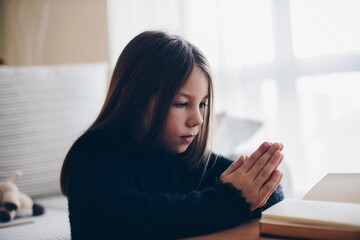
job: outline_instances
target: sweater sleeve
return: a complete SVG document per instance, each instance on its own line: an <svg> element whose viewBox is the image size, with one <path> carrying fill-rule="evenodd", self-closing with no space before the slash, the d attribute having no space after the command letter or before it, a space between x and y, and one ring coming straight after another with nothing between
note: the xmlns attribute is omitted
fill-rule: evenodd
<svg viewBox="0 0 360 240"><path fill-rule="evenodd" d="M72 239L105 239L109 238L114 239L172 239L204 234L235 226L250 217L249 207L236 189L229 185L218 182L200 190L195 190L185 193L141 192L132 187L136 181L128 170L126 161L118 167L119 161L115 162L116 157L106 152L87 150L80 153L75 152L72 160L76 163L72 167L70 193L68 197L72 235Z"/></svg>
<svg viewBox="0 0 360 240"><path fill-rule="evenodd" d="M222 156L216 155L217 154L212 154L210 158L210 159L206 176L203 183L203 188L206 188L215 184L214 179L219 179L221 174L230 166L233 161ZM257 209L250 214L252 218L258 218L261 216L261 212L284 199L284 196L281 185L279 185L272 194L267 201L263 206Z"/></svg>

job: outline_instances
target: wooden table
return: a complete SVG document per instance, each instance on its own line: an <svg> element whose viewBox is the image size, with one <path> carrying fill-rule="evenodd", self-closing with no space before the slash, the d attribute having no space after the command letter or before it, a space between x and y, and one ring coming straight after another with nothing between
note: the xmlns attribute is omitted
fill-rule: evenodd
<svg viewBox="0 0 360 240"><path fill-rule="evenodd" d="M239 226L219 232L213 233L212 234L195 237L190 238L186 238L186 240L225 240L238 239L236 240L243 239L264 239L269 240L273 239L274 240L279 238L273 238L260 236L259 229L259 219L255 219L244 223Z"/></svg>

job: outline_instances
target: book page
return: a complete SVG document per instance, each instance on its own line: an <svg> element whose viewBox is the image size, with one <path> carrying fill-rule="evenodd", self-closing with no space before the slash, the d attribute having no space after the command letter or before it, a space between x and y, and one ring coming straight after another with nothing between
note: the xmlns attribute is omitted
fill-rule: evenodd
<svg viewBox="0 0 360 240"><path fill-rule="evenodd" d="M329 173L316 184L303 198L303 200L325 201L338 202L356 203L360 203L360 173Z"/></svg>
<svg viewBox="0 0 360 240"><path fill-rule="evenodd" d="M287 225L295 224L328 227L337 228L345 230L355 230L360 231L360 204L348 203L328 202L292 199L284 199L284 200L265 210L262 214L260 222L281 223Z"/></svg>

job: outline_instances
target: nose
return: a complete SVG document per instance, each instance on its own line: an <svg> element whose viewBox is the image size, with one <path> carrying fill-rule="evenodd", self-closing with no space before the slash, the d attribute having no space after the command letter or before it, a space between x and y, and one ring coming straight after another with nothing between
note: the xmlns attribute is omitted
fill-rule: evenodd
<svg viewBox="0 0 360 240"><path fill-rule="evenodd" d="M197 108L193 110L192 110L188 119L187 122L188 127L193 127L200 126L203 122L203 111L201 109Z"/></svg>

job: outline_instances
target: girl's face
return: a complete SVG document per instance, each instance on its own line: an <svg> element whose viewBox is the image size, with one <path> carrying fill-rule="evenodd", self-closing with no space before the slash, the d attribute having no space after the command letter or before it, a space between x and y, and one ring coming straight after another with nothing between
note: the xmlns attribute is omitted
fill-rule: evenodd
<svg viewBox="0 0 360 240"><path fill-rule="evenodd" d="M163 145L168 151L175 153L181 153L185 151L199 132L202 124L203 124L203 118L208 100L208 80L202 69L195 65L190 75L175 97L174 101L170 107L167 118L163 138L162 136Z"/></svg>

